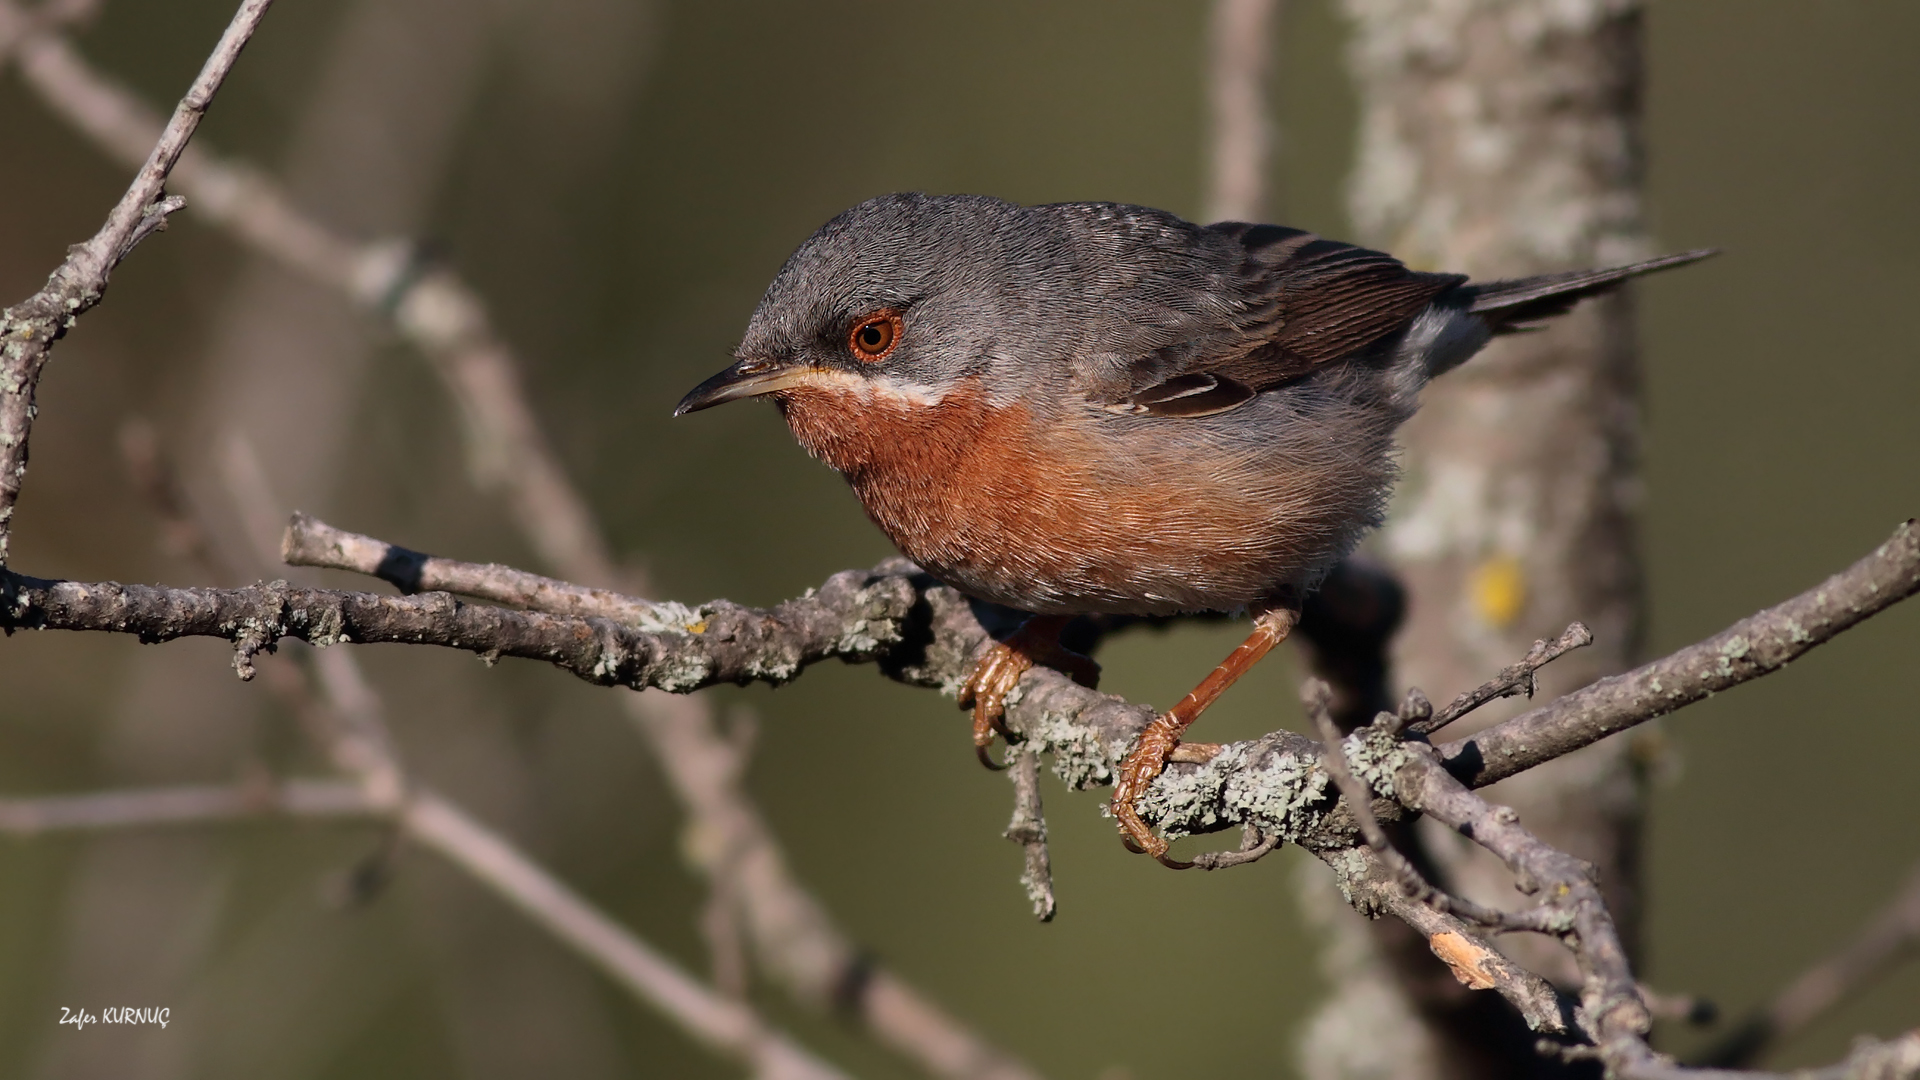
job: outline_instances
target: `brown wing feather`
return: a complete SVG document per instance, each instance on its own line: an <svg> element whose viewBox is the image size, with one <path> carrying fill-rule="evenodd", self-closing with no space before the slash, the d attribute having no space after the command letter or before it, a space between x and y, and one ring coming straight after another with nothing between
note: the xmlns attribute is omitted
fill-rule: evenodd
<svg viewBox="0 0 1920 1080"><path fill-rule="evenodd" d="M1304 231L1277 226L1222 223L1208 228L1237 241L1244 251L1240 272L1244 301L1234 322L1171 363L1164 353L1141 365L1143 375L1151 369L1152 386L1137 385L1126 403L1159 415L1172 401L1161 386L1204 374L1245 390L1237 394L1215 396L1215 402L1230 409L1260 391L1307 374L1319 366L1340 360L1406 326L1436 297L1466 281L1465 276L1414 272L1388 254L1320 238Z"/></svg>

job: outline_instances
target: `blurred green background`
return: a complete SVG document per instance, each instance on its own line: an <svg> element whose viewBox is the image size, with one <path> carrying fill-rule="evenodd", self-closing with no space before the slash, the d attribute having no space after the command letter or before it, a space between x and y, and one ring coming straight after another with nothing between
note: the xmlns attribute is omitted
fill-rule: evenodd
<svg viewBox="0 0 1920 1080"><path fill-rule="evenodd" d="M405 230L433 238L482 293L525 361L537 407L625 557L675 599L771 603L889 551L837 478L798 451L770 408L741 406L670 422L677 396L721 365L766 282L792 247L837 210L886 190L977 191L1028 202L1099 197L1198 214L1204 177L1203 5L1128 1L930 5L547 0L339 0L277 6L201 132L206 143L280 171L325 220L367 237ZM1727 256L1641 289L1649 428L1646 517L1656 651L1683 644L1840 569L1920 509L1920 366L1909 325L1920 288L1920 6L1905 0L1659 0L1649 16L1649 220L1661 250L1720 245ZM0 842L0 1074L11 1076L735 1076L429 855L403 852L391 888L361 908L329 904L326 884L381 845L370 826L263 824ZM1298 1029L1322 990L1312 943L1296 912L1297 851L1223 875L1169 874L1121 851L1093 796L1047 787L1060 918L1037 926L1019 890L1006 781L979 770L952 702L833 666L783 688L715 692L761 719L752 785L802 877L873 954L1053 1077L1290 1076ZM247 257L189 210L120 269L108 302L63 344L45 381L13 565L39 575L187 583L194 571L158 552L154 519L123 477L115 434L128 415L148 416L188 469L204 469L216 401L285 412L262 456L286 500L342 526L451 556L533 565L533 556L465 475L456 416L417 357L333 299ZM1771 678L1676 717L1651 824L1649 983L1742 1010L1842 939L1920 856L1919 608L1908 604ZM647 937L703 972L699 882L680 866L675 807L609 694L538 666L387 647L365 650L411 764ZM121 638L15 634L0 645L0 793L19 795L320 767L262 690L235 684L217 642L143 647ZM66 129L8 73L0 97L0 298L24 299L122 191L127 175ZM1341 237L1354 107L1330 0L1291 0L1277 54L1274 218ZM111 1L79 39L87 57L161 104L177 97L232 11L225 0ZM1221 626L1122 638L1104 652L1109 691L1170 702L1239 636ZM1780 1064L1831 1060L1858 1031L1889 1034L1920 1022L1920 968L1908 967L1792 1045ZM1269 664L1208 717L1209 738L1242 737L1292 722L1292 658ZM913 1075L842 1027L758 992L780 1023L863 1077ZM57 1027L59 1007L170 1006L167 1030ZM270 405L233 395L236 365L280 361L290 373ZM1123 972L1114 946L1148 924L1166 945ZM268 333L306 326L304 358Z"/></svg>

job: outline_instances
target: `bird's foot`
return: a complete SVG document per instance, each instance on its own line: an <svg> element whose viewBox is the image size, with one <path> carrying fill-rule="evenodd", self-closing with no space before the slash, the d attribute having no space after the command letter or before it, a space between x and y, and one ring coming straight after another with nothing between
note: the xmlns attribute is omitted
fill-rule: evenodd
<svg viewBox="0 0 1920 1080"><path fill-rule="evenodd" d="M1163 770L1180 741L1180 735L1193 719L1181 716L1177 706L1175 711L1160 715L1143 731L1134 747L1120 766L1111 805L1111 812L1119 825L1123 843L1132 851L1151 855L1170 868L1184 869L1193 865L1170 858L1168 841L1154 833L1139 816L1134 804Z"/></svg>
<svg viewBox="0 0 1920 1080"><path fill-rule="evenodd" d="M1041 664L1063 672L1085 687L1097 687L1100 667L1089 657L1066 649L1057 638L1071 617L1035 616L1003 641L991 643L958 693L959 707L973 709L972 734L977 756L988 769L1000 769L988 753L995 733L1006 734L1002 721L1007 697L1030 668Z"/></svg>
<svg viewBox="0 0 1920 1080"><path fill-rule="evenodd" d="M1180 737L1190 725L1229 687L1290 633L1299 616L1297 605L1268 607L1255 615L1252 633L1213 672L1169 711L1157 717L1142 732L1136 744L1120 766L1110 809L1120 828L1123 843L1133 852L1150 854L1169 868L1184 869L1194 865L1168 856L1169 842L1154 833L1141 819L1135 806L1181 745Z"/></svg>

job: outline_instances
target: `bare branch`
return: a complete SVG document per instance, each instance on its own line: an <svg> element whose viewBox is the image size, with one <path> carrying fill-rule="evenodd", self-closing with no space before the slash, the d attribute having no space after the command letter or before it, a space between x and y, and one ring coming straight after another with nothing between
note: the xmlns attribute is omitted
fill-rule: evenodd
<svg viewBox="0 0 1920 1080"><path fill-rule="evenodd" d="M747 1006L706 988L661 954L596 909L507 842L433 791L418 790L401 802L375 797L363 785L334 781L295 780L223 786L166 788L19 799L0 799L0 832L28 836L54 831L220 823L272 815L329 819L352 818L396 818L407 835L468 872L627 990L716 1051L752 1066L755 1077L789 1080L845 1080L845 1075L770 1027Z"/></svg>
<svg viewBox="0 0 1920 1080"><path fill-rule="evenodd" d="M37 385L55 342L103 296L111 272L141 238L162 226L167 214L182 204L164 196L162 188L220 86L268 8L272 0L244 0L156 142L152 142L137 175L100 230L85 243L74 246L40 292L0 314L0 464L0 568L9 560L11 519L24 479Z"/></svg>
<svg viewBox="0 0 1920 1080"><path fill-rule="evenodd" d="M340 530L303 513L295 512L287 527L280 554L285 564L347 570L381 578L407 594L437 591L465 595L522 608L555 614L610 619L631 625L645 625L672 618L673 605L658 604L605 589L586 587L496 564L479 564L434 557L369 537Z"/></svg>
<svg viewBox="0 0 1920 1080"><path fill-rule="evenodd" d="M1772 672L1865 619L1920 591L1920 529L1909 519L1878 549L1805 593L1738 622L1721 633L1621 675L1606 678L1467 738L1438 747L1449 769L1472 787L1485 786L1716 693Z"/></svg>
<svg viewBox="0 0 1920 1080"><path fill-rule="evenodd" d="M247 658L286 635L321 643L407 642L542 660L596 683L686 691L722 682L787 681L818 660L876 661L896 681L951 690L961 683L986 635L963 596L932 581L902 560L890 560L870 572L844 571L814 594L764 611L718 602L697 608L661 605L675 616L645 627L462 603L442 593L395 597L267 584L244 589L189 589L41 581L10 573L0 580L0 626L125 632L155 641L190 635L226 638ZM1263 833L1317 846L1352 846L1352 828L1327 834L1321 804L1328 780L1315 742L1290 732L1276 732L1252 742L1226 744L1202 763L1174 762L1141 801L1142 814L1173 838L1252 824ZM1782 653L1797 654L1920 588L1920 544L1904 525L1893 541L1846 572L1710 641L1619 679L1602 681L1561 701L1585 700L1618 684L1658 678L1647 671L1698 671L1737 635L1744 661L1706 670L1700 679L1717 690L1777 669ZM1035 669L1024 678L1005 722L1016 737L1053 756L1054 771L1075 789L1105 783L1155 711L1086 689L1047 669ZM1599 738L1579 727L1585 735L1506 756L1504 772L1461 770L1478 785ZM1462 770L1463 747L1502 735L1514 721L1441 749L1450 769ZM1676 679L1672 685L1695 699L1706 691Z"/></svg>
<svg viewBox="0 0 1920 1080"><path fill-rule="evenodd" d="M1573 1030L1571 1014L1551 984L1502 955L1484 936L1484 930L1406 894L1399 876L1365 846L1319 852L1319 856L1336 870L1355 907L1366 913L1385 912L1394 915L1425 937L1434 954L1448 965L1458 981L1472 989L1492 989L1514 1006L1532 1031L1558 1035Z"/></svg>
<svg viewBox="0 0 1920 1080"><path fill-rule="evenodd" d="M202 217L309 278L341 292L370 313L389 321L426 356L458 402L464 420L473 472L486 488L503 492L512 515L543 558L576 579L595 584L611 584L616 572L584 501L571 485L527 404L511 349L498 337L477 294L449 270L426 264L417 246L403 239L360 243L333 232L301 211L278 184L257 169L198 150L182 157L172 179ZM13 46L28 85L54 111L120 161L138 162L160 133L159 120L136 94L92 69L55 27L33 20L12 0L0 0L0 19L22 26Z"/></svg>
<svg viewBox="0 0 1920 1080"><path fill-rule="evenodd" d="M1543 667L1571 651L1592 644L1594 635L1583 623L1575 622L1555 641L1536 640L1526 656L1517 663L1502 670L1492 679L1473 690L1464 693L1429 719L1418 720L1408 725L1407 730L1416 734L1432 734L1486 704L1502 698L1519 695L1532 698L1536 687L1535 674Z"/></svg>
<svg viewBox="0 0 1920 1080"><path fill-rule="evenodd" d="M277 782L264 778L253 783L103 792L31 798L0 798L0 832L29 838L50 832L211 823L278 815L295 817L348 818L377 816L387 811L356 784L340 781L290 780Z"/></svg>

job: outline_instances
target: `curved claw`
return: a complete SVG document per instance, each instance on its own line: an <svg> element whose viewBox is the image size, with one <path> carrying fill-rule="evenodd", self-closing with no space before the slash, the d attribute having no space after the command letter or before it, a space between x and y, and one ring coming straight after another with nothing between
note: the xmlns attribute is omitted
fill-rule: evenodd
<svg viewBox="0 0 1920 1080"><path fill-rule="evenodd" d="M996 733L1004 735L1005 730L1001 722L1005 713L1005 700L1026 670L1033 666L1033 661L1015 648L1003 643L995 643L985 653L957 696L961 708L971 707L973 714L972 736L977 756L988 769L998 771L1005 767L991 761L988 750Z"/></svg>
<svg viewBox="0 0 1920 1080"><path fill-rule="evenodd" d="M1134 747L1120 767L1110 808L1122 833L1123 842L1133 851L1151 855L1165 863L1167 859L1168 842L1154 833L1139 816L1134 805L1164 768L1186 724L1175 712L1158 716L1141 734Z"/></svg>
<svg viewBox="0 0 1920 1080"><path fill-rule="evenodd" d="M994 761L990 754L990 745L976 744L975 749L976 755L981 764L987 769L994 772L1003 771L1010 766Z"/></svg>

